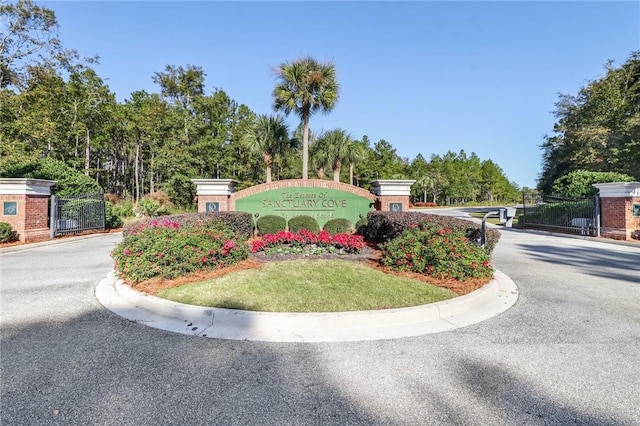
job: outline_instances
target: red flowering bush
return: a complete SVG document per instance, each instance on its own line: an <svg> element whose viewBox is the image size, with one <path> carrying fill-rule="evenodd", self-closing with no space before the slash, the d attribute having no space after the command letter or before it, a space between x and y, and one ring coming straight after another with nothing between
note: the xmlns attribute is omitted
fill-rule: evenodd
<svg viewBox="0 0 640 426"><path fill-rule="evenodd" d="M453 231L448 228L442 228L426 223L422 223L410 227L398 237L381 246L383 252L381 263L396 270L410 271L433 276L437 278L463 280L470 278L487 278L493 276L493 269L489 262L489 255L472 241L469 241L463 231Z"/></svg>
<svg viewBox="0 0 640 426"><path fill-rule="evenodd" d="M312 246L324 248L332 248L341 250L348 253L358 253L365 245L363 237L359 235L345 234L337 234L331 235L329 232L322 230L316 233L310 232L304 228L296 233L285 231L281 231L274 234L265 234L261 238L252 242L251 247L252 252L266 251L273 248L284 246L291 246L297 248L302 248L308 246Z"/></svg>
<svg viewBox="0 0 640 426"><path fill-rule="evenodd" d="M121 277L131 282L136 283L156 277L171 279L190 273L203 270L210 270L234 264L248 257L247 244L224 227L219 229L214 226L183 226L171 221L158 220L157 222L149 222L144 226L129 233L112 253L116 263L116 269Z"/></svg>

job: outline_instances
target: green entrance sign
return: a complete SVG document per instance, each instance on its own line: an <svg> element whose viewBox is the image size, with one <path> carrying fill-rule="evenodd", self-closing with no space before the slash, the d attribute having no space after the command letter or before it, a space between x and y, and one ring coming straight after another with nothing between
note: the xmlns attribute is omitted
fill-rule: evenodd
<svg viewBox="0 0 640 426"><path fill-rule="evenodd" d="M295 187L289 188L273 189L235 200L235 210L251 213L255 216L274 215L284 217L287 221L293 217L304 215L314 217L321 228L330 220L340 218L349 220L354 225L361 217L366 215L373 207L373 201L368 198L346 191L314 187Z"/></svg>

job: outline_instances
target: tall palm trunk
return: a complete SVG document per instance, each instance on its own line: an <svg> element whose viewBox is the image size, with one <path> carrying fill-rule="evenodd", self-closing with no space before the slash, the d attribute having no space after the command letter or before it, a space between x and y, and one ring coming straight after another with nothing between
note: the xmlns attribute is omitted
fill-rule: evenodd
<svg viewBox="0 0 640 426"><path fill-rule="evenodd" d="M354 163L352 162L350 162L349 169L350 181L350 185L353 185L354 179Z"/></svg>
<svg viewBox="0 0 640 426"><path fill-rule="evenodd" d="M340 161L338 161L334 164L333 171L333 181L336 182L340 182L341 165L342 165Z"/></svg>
<svg viewBox="0 0 640 426"><path fill-rule="evenodd" d="M272 156L271 156L267 154L263 154L264 164L265 162L266 176L266 183L271 183L272 179L272 168L273 160Z"/></svg>
<svg viewBox="0 0 640 426"><path fill-rule="evenodd" d="M308 179L308 167L309 157L308 153L309 143L309 113L308 109L303 115L303 121L304 125L303 134L303 162L302 179Z"/></svg>

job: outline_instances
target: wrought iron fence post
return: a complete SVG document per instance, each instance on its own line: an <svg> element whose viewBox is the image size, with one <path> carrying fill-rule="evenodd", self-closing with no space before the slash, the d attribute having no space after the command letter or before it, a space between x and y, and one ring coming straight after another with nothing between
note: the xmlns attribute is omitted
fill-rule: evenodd
<svg viewBox="0 0 640 426"><path fill-rule="evenodd" d="M526 228L526 206L525 191L522 192L523 210L523 219L522 228Z"/></svg>
<svg viewBox="0 0 640 426"><path fill-rule="evenodd" d="M600 237L601 235L601 211L600 198L597 194L595 197L594 195L594 205L595 213L594 217L595 225L596 237Z"/></svg>
<svg viewBox="0 0 640 426"><path fill-rule="evenodd" d="M55 194L51 196L50 209L50 237L51 239L55 238L57 218L57 210L58 198Z"/></svg>

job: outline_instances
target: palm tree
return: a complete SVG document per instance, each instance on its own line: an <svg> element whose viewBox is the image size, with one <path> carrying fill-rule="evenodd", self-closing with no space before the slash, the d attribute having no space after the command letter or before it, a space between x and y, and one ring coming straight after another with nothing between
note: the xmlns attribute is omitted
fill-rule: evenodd
<svg viewBox="0 0 640 426"><path fill-rule="evenodd" d="M258 116L254 125L247 130L242 140L251 150L260 155L262 155L266 170L266 183L270 183L272 167L275 157L283 154L290 149L296 146L296 140L289 138L289 129L282 116L278 115L268 115L263 114Z"/></svg>
<svg viewBox="0 0 640 426"><path fill-rule="evenodd" d="M325 170L329 167L331 167L331 163L329 149L327 142L327 140L322 136L311 143L309 147L310 159L311 166L316 172L318 179L324 179L325 175Z"/></svg>
<svg viewBox="0 0 640 426"><path fill-rule="evenodd" d="M280 65L276 71L276 75L279 81L273 91L274 109L278 111L282 111L287 115L293 112L297 113L301 119L304 127L303 138L303 162L302 179L308 179L309 121L310 115L318 111L328 112L334 108L339 96L339 86L337 82L335 66L332 62L320 63L312 57L306 56L290 63L286 62Z"/></svg>
<svg viewBox="0 0 640 426"><path fill-rule="evenodd" d="M355 164L364 161L366 157L366 153L364 147L361 142L351 140L347 145L345 160L349 162L349 170L350 184L353 185L354 179L354 170Z"/></svg>
<svg viewBox="0 0 640 426"><path fill-rule="evenodd" d="M333 181L340 182L340 174L343 162L347 160L349 146L352 142L351 136L344 130L340 129L335 129L325 133L321 138L324 141L328 163L332 167L333 173Z"/></svg>

